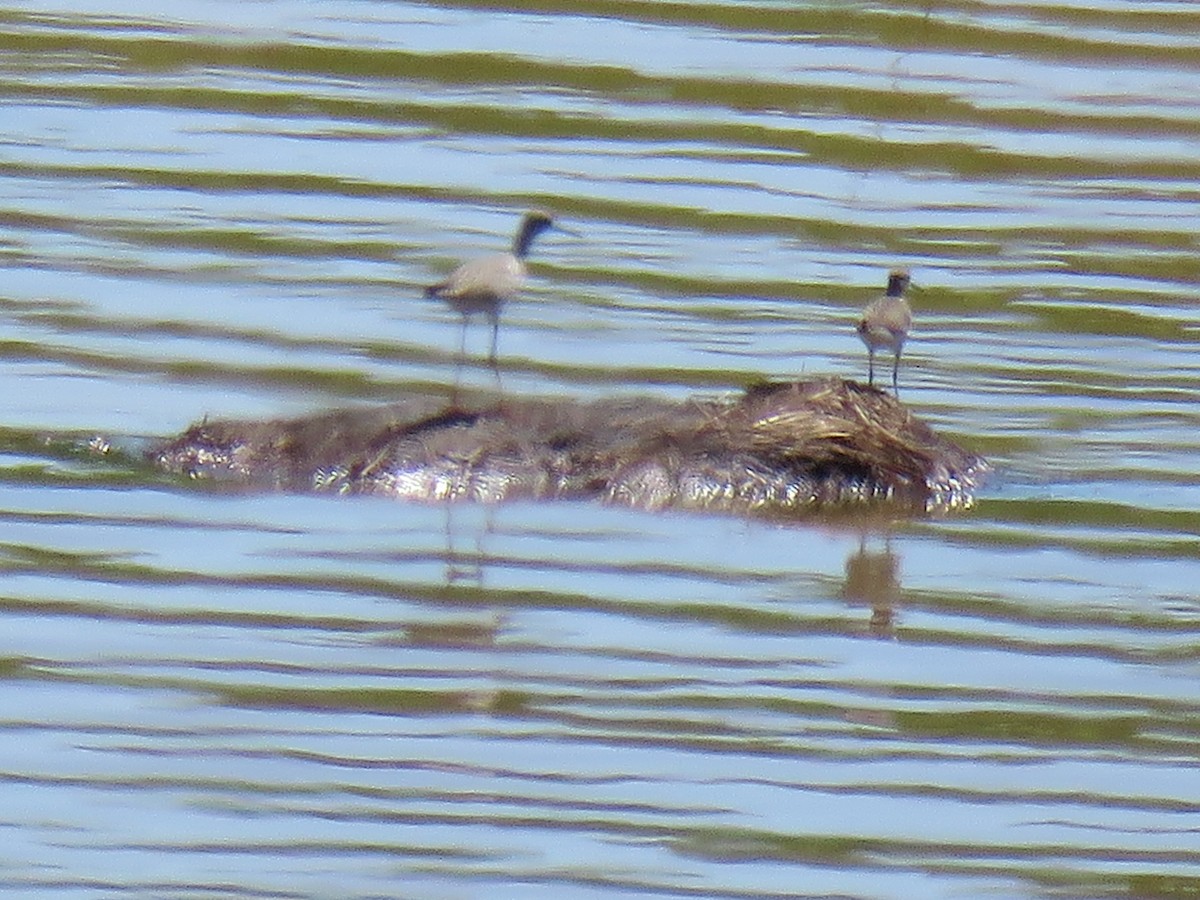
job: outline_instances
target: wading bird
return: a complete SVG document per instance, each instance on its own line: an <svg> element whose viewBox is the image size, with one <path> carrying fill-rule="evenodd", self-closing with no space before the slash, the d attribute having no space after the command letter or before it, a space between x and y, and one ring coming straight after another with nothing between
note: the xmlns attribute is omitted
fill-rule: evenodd
<svg viewBox="0 0 1200 900"><path fill-rule="evenodd" d="M874 356L877 349L885 348L893 350L893 388L898 394L898 366L902 350L912 323L912 312L904 295L910 281L908 270L896 269L889 273L886 293L866 305L857 327L858 334L868 349L869 359L869 384L873 385L873 372Z"/></svg>
<svg viewBox="0 0 1200 900"><path fill-rule="evenodd" d="M485 314L491 325L491 338L488 362L499 380L497 364L497 344L500 312L503 305L517 294L523 285L527 271L525 261L533 242L541 233L552 228L577 236L574 232L557 225L550 214L536 210L525 213L520 223L510 252L487 256L463 263L443 281L425 289L425 296L441 299L461 315L463 320L458 362L460 368L465 354L466 333L470 317L477 313ZM458 372L456 368L455 392L458 384Z"/></svg>

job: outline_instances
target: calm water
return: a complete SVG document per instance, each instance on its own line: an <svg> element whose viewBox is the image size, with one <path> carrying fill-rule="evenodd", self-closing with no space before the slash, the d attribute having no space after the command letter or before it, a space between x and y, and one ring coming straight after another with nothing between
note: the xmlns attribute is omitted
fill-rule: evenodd
<svg viewBox="0 0 1200 900"><path fill-rule="evenodd" d="M686 3L261 2L33 3L0 8L0 726L0 884L6 896L379 898L1194 897L1200 892L1200 423L1196 307L1200 260L1200 6L1155 0ZM461 258L506 246L521 209L546 205L585 236L544 238L529 291L506 311L499 349L508 391L566 397L721 395L755 378L866 372L853 316L895 263L913 268L918 323L901 376L906 402L942 431L992 459L998 471L974 511L952 519L770 522L559 504L443 508L363 499L250 495L164 479L121 453L96 458L83 448L98 433L127 450L207 416L275 417L449 389L460 331L454 314L419 295ZM468 382L489 389L486 328L470 332Z"/></svg>

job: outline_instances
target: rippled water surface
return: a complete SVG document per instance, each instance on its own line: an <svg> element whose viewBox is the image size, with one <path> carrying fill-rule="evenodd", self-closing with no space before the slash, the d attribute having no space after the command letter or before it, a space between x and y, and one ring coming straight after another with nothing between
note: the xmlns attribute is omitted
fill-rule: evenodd
<svg viewBox="0 0 1200 900"><path fill-rule="evenodd" d="M1200 892L1200 475L1196 306L1200 257L1200 7L1152 0L981 2L474 3L328 2L31 3L0 7L0 729L0 883L7 897L1193 897ZM787 522L627 511L580 503L446 506L241 492L170 480L137 462L138 448L206 416L270 418L451 390L460 332L456 315L420 294L462 258L506 247L522 209L549 207L583 237L547 234L535 249L530 288L506 309L499 344L505 391L555 397L723 395L760 377L865 376L854 317L894 264L913 269L917 323L900 373L903 400L942 432L992 460L997 473L969 513L927 520L848 517ZM467 385L491 390L485 326L468 333ZM96 434L114 445L107 456L86 449Z"/></svg>

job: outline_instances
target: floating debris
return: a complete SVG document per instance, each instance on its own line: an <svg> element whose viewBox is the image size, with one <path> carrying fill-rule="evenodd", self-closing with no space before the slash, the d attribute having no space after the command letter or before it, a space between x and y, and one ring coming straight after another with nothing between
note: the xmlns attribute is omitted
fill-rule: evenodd
<svg viewBox="0 0 1200 900"><path fill-rule="evenodd" d="M279 421L204 421L149 454L159 468L193 477L229 480L270 489L384 495L411 500L497 502L516 499L590 499L648 509L698 509L737 512L783 512L882 502L918 512L969 508L987 462L935 434L890 393L834 377L801 382L763 384L734 399L695 399L683 402L620 398L585 403L568 400L512 399L475 409L446 407L440 400L418 398L381 408L343 411Z"/></svg>

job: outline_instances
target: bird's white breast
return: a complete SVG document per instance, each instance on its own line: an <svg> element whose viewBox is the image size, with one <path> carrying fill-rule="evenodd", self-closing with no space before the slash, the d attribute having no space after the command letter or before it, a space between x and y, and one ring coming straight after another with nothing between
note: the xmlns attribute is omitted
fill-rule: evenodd
<svg viewBox="0 0 1200 900"><path fill-rule="evenodd" d="M477 303L481 308L508 300L518 292L524 280L525 267L521 260L510 254L498 254L466 262L454 271L449 278L443 296L470 304Z"/></svg>

